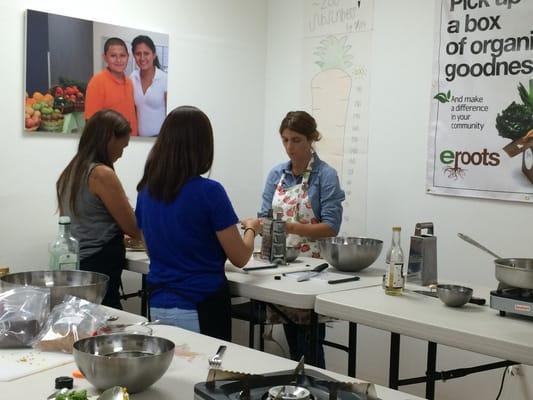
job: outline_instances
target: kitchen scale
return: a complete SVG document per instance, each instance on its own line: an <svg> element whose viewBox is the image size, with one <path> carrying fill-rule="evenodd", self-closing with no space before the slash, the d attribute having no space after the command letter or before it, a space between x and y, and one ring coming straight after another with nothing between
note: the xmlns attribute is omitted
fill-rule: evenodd
<svg viewBox="0 0 533 400"><path fill-rule="evenodd" d="M500 315L504 316L508 313L526 316L529 317L533 317L533 289L527 289L517 288L511 287L499 288L490 292L490 307L499 311Z"/></svg>

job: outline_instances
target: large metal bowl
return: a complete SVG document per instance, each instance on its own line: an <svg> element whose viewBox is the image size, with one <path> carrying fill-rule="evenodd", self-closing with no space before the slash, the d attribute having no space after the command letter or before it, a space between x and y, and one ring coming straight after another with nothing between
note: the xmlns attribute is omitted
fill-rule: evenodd
<svg viewBox="0 0 533 400"><path fill-rule="evenodd" d="M0 285L2 290L7 290L17 286L33 286L50 289L50 304L51 308L63 301L65 295L72 295L89 301L97 304L101 303L107 289L109 277L103 274L86 271L36 271L12 273L0 277Z"/></svg>
<svg viewBox="0 0 533 400"><path fill-rule="evenodd" d="M158 337L130 334L115 334L90 337L76 341L73 347L73 356L79 369L88 381L98 389L104 390L114 386L122 386L127 388L129 393L141 392L161 378L168 368L173 358L175 346L172 341Z"/></svg>
<svg viewBox="0 0 533 400"><path fill-rule="evenodd" d="M358 237L333 237L318 240L320 248L321 256L329 262L332 266L341 271L354 272L360 271L370 266L380 255L383 245L383 241L377 239Z"/></svg>

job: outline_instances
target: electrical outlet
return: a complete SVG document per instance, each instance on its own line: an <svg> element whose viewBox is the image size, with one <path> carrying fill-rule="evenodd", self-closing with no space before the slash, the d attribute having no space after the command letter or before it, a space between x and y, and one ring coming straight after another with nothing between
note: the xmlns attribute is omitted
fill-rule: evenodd
<svg viewBox="0 0 533 400"><path fill-rule="evenodd" d="M517 364L517 365L508 366L507 369L507 373L511 376L522 376L521 364Z"/></svg>

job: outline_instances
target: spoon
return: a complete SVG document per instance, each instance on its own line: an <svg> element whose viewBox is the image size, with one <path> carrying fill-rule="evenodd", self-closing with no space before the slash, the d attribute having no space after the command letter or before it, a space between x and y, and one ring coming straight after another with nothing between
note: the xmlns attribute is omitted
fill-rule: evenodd
<svg viewBox="0 0 533 400"><path fill-rule="evenodd" d="M111 388L104 391L97 399L98 400L128 400L129 396L125 388L118 386L116 386Z"/></svg>

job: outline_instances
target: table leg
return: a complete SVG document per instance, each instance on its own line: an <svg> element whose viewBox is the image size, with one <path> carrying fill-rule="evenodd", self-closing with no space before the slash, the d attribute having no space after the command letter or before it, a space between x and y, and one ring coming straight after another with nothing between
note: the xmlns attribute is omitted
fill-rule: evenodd
<svg viewBox="0 0 533 400"><path fill-rule="evenodd" d="M399 385L399 378L400 344L400 335L391 331L390 352L389 379L389 387L393 389L397 390Z"/></svg>
<svg viewBox="0 0 533 400"><path fill-rule="evenodd" d="M356 377L356 364L357 342L357 324L350 322L349 325L348 351L348 376Z"/></svg>
<svg viewBox="0 0 533 400"><path fill-rule="evenodd" d="M426 385L426 399L433 400L435 395L435 382L436 362L437 348L437 344L433 342L428 342L427 359L427 363L426 374L427 378Z"/></svg>
<svg viewBox="0 0 533 400"><path fill-rule="evenodd" d="M317 364L318 346L322 346L322 343L319 343L318 336L318 315L313 311L311 311L310 330L310 344L311 342L310 357L311 359L307 362L311 365L316 366Z"/></svg>
<svg viewBox="0 0 533 400"><path fill-rule="evenodd" d="M250 311L249 332L249 348L255 348L255 326L254 322L256 318L257 305L255 301L252 298L250 301Z"/></svg>
<svg viewBox="0 0 533 400"><path fill-rule="evenodd" d="M146 275L142 273L141 278L141 315L144 317L149 317L148 300L148 296L146 279Z"/></svg>

